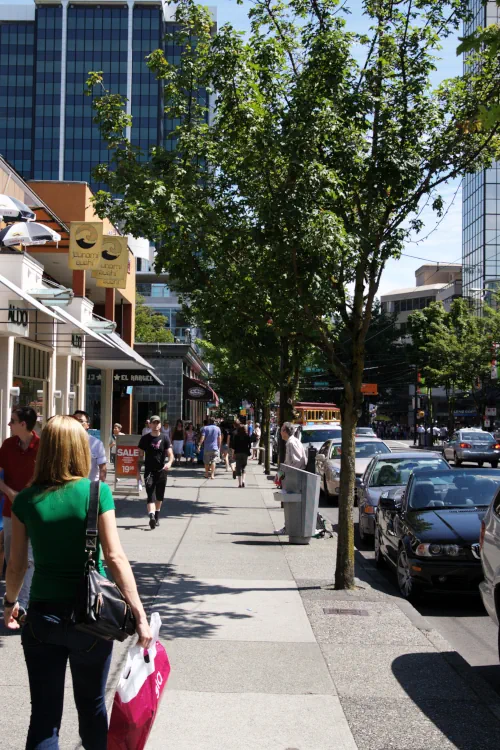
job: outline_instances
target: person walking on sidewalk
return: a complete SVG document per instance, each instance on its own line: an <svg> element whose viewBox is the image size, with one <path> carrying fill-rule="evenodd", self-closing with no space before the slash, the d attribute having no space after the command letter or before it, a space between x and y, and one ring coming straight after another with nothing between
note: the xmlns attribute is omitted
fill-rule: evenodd
<svg viewBox="0 0 500 750"><path fill-rule="evenodd" d="M144 427L142 430L142 435L145 435L151 432L151 423L150 419L146 419L145 422Z"/></svg>
<svg viewBox="0 0 500 750"><path fill-rule="evenodd" d="M17 406L12 411L9 424L12 435L4 441L0 449L0 466L3 471L4 478L0 482L0 492L4 493L3 516L3 540L5 563L9 564L12 538L12 504L18 493L28 485L33 477L40 439L34 430L37 420L37 414L33 408ZM19 594L19 617L22 622L27 611L30 595L30 590L34 571L33 550L29 542L27 556L28 560L27 567Z"/></svg>
<svg viewBox="0 0 500 750"><path fill-rule="evenodd" d="M261 431L259 423L256 423L253 433L251 437L252 443L252 458L258 460L258 452L261 435Z"/></svg>
<svg viewBox="0 0 500 750"><path fill-rule="evenodd" d="M97 438L89 434L90 422L90 418L89 414L82 410L76 410L73 416L83 427L87 432L91 457L91 464L89 478L92 481L99 480L105 483L107 472L107 458L103 442Z"/></svg>
<svg viewBox="0 0 500 750"><path fill-rule="evenodd" d="M192 464L195 460L196 448L196 433L192 423L189 423L186 430L185 434L184 455L185 453L186 464L188 461Z"/></svg>
<svg viewBox="0 0 500 750"><path fill-rule="evenodd" d="M173 442L173 450L175 461L173 466L180 466L183 452L185 437L185 433L183 423L181 419L178 419L175 426L172 440Z"/></svg>
<svg viewBox="0 0 500 750"><path fill-rule="evenodd" d="M222 423L221 428L221 446L220 450L221 460L224 463L226 471L230 471L231 467L230 468L229 455L230 451L229 444L230 439L228 426Z"/></svg>
<svg viewBox="0 0 500 750"><path fill-rule="evenodd" d="M116 422L113 427L112 436L110 440L110 454L111 462L115 467L116 461L116 437L119 435L125 435L122 431L122 425Z"/></svg>
<svg viewBox="0 0 500 750"><path fill-rule="evenodd" d="M238 479L238 488L245 487L245 474L249 456L251 455L251 438L247 433L246 427L244 425L240 425L236 435L233 439L233 448L236 467L235 471Z"/></svg>
<svg viewBox="0 0 500 750"><path fill-rule="evenodd" d="M35 561L35 569L29 607L21 638L28 673L31 697L31 715L26 746L27 750L58 749L65 691L65 676L68 659L73 679L73 690L78 713L80 737L85 750L106 750L108 729L105 689L111 660L112 643L76 629L72 621L75 597L83 571L86 557L84 542L90 491L89 475L91 460L89 445L84 429L71 416L55 416L48 421L42 432L32 485L15 496L12 511L12 548L7 573L4 607L4 623L11 630L18 630L19 594L28 558L28 538L32 539ZM122 549L116 525L113 498L109 487L103 482L100 487L97 549L95 559L98 572L105 576L100 553L102 548L107 565L135 615L140 646L150 648L152 636L129 563Z"/></svg>
<svg viewBox="0 0 500 750"><path fill-rule="evenodd" d="M172 467L174 456L169 439L162 435L160 416L151 416L151 432L141 437L138 446L145 461L145 483L147 495L147 512L149 516L149 525L152 530L160 525L159 520L161 508L164 497L167 480L167 472Z"/></svg>
<svg viewBox="0 0 500 750"><path fill-rule="evenodd" d="M219 427L214 424L213 418L210 418L207 425L202 428L200 445L203 449L203 458L205 470L205 478L214 480L215 470L216 464L219 458L219 454L221 442L221 432Z"/></svg>
<svg viewBox="0 0 500 750"><path fill-rule="evenodd" d="M171 441L171 429L168 420L164 420L162 430L162 434L166 437Z"/></svg>

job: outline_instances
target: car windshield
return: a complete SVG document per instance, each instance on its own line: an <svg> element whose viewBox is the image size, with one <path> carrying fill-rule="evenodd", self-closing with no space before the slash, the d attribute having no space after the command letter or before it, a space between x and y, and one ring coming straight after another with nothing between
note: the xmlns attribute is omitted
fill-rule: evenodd
<svg viewBox="0 0 500 750"><path fill-rule="evenodd" d="M411 458L390 458L378 460L371 476L369 486L374 487L399 486L405 486L408 482L411 472L418 468L424 468L437 471L447 468L447 463L442 459L438 457L429 457L425 458L413 457Z"/></svg>
<svg viewBox="0 0 500 750"><path fill-rule="evenodd" d="M323 443L328 440L342 437L341 436L341 428L334 429L316 429L318 430L302 429L300 436L301 443Z"/></svg>
<svg viewBox="0 0 500 750"><path fill-rule="evenodd" d="M448 509L463 509L489 506L500 482L500 473L490 470L481 472L468 469L460 470L432 472L416 470L408 502L409 509L418 511Z"/></svg>
<svg viewBox="0 0 500 750"><path fill-rule="evenodd" d="M494 439L492 434L485 432L476 431L478 432L473 432L461 433L461 440L477 442L490 442Z"/></svg>
<svg viewBox="0 0 500 750"><path fill-rule="evenodd" d="M374 441L367 442L356 441L355 446L355 454L356 458L360 458L369 457L378 454L383 454L391 452L389 448L382 442Z"/></svg>
<svg viewBox="0 0 500 750"><path fill-rule="evenodd" d="M372 428L360 427L356 429L356 434L361 435L370 435L370 436L375 434Z"/></svg>

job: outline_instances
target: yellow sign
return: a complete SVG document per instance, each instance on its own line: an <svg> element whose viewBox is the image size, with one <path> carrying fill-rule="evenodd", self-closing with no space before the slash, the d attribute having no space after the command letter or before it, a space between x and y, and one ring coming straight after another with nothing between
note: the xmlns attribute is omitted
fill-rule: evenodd
<svg viewBox="0 0 500 750"><path fill-rule="evenodd" d="M102 222L78 222L74 221L70 223L70 238L68 262L70 270L77 270L94 269L98 268L101 260L101 255L103 235L103 226Z"/></svg>
<svg viewBox="0 0 500 750"><path fill-rule="evenodd" d="M92 270L92 277L98 280L98 286L121 288L125 288L128 268L128 243L126 237L118 236L103 236L102 247L100 263L97 270Z"/></svg>
<svg viewBox="0 0 500 750"><path fill-rule="evenodd" d="M240 409L240 415L242 416L246 416L247 412L248 411L244 408Z"/></svg>

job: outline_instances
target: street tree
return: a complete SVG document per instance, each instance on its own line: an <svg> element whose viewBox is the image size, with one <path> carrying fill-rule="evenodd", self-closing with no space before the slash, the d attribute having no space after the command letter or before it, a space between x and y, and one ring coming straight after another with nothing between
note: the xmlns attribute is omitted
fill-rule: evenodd
<svg viewBox="0 0 500 750"><path fill-rule="evenodd" d="M354 586L354 431L361 409L366 340L381 276L388 259L399 257L409 237L423 228L419 212L427 201L439 215L444 211L440 188L454 177L489 164L499 151L498 125L485 132L464 125L483 103L498 98L499 60L477 53L481 76L473 65L460 76L432 87L440 40L456 32L467 12L466 0L401 0L363 0L362 9L366 34L348 29L348 4L332 0L256 0L250 12L251 32L247 40L227 23L214 35L209 13L188 0L181 0L176 8L177 44L184 46L179 66L173 66L159 49L151 53L147 63L164 85L166 116L178 122L172 150L152 147L146 163L123 135L129 122L119 97L102 92L102 76L97 72L89 76L89 92L95 96L96 119L113 152L112 163L95 169L95 180L108 184L109 192L98 192L94 203L98 214L122 222L126 231L158 242L157 268L166 268L189 295L232 263L234 285L251 269L256 298L245 297L245 303L267 312L280 341L296 333L323 352L329 368L343 384L341 479L339 509L339 538L335 578L337 589ZM349 336L342 348L338 346L338 319Z"/></svg>
<svg viewBox="0 0 500 750"><path fill-rule="evenodd" d="M500 312L495 307L484 305L480 316L467 299L461 298L453 301L448 312L440 302L434 302L423 310L413 313L409 318L409 331L412 337L413 344L412 348L414 360L425 380L425 386L431 388L442 387L446 389L448 404L448 426L450 433L454 428L454 414L457 392L466 392L471 394L475 402L478 414L483 415L487 390L485 386L491 378L491 363L495 355L495 345L500 342Z"/></svg>
<svg viewBox="0 0 500 750"><path fill-rule="evenodd" d="M155 313L151 308L144 304L144 298L137 294L135 309L135 340L139 343L169 343L174 341L174 337L172 333L166 326L166 317L160 313Z"/></svg>

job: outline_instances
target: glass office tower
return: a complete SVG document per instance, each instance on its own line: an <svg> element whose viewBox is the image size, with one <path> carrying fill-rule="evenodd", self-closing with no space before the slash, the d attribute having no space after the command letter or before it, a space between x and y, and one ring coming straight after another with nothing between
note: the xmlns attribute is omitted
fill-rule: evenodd
<svg viewBox="0 0 500 750"><path fill-rule="evenodd" d="M464 176L463 188L462 228L463 232L462 252L463 272L463 295L471 298L479 303L483 296L479 290L486 289L497 289L500 285L500 163L496 162L488 169ZM479 26L484 27L491 24L500 22L500 8L491 0L485 4L480 0L470 0L472 15L470 22L464 27L465 35L472 33Z"/></svg>
<svg viewBox="0 0 500 750"><path fill-rule="evenodd" d="M150 145L170 145L169 135L176 123L164 117L161 87L147 67L144 57L161 47L172 62L178 62L181 50L164 38L175 28L170 15L172 11L159 0L103 0L99 3L80 0L13 0L12 4L0 4L0 153L12 163L25 179L87 181L93 189L100 188L91 180L92 167L109 160L109 152L93 120L92 99L84 94L85 84L89 71L103 71L106 88L127 98L127 112L133 116L133 125L129 134L133 143L142 149L147 160Z"/></svg>

